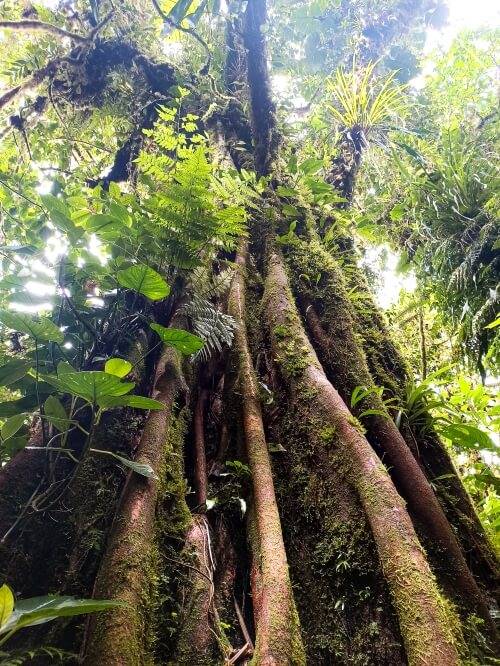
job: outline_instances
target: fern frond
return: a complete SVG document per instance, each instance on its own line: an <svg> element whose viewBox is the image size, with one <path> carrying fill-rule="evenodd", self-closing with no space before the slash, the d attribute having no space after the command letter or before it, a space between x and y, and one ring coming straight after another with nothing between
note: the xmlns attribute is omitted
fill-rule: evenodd
<svg viewBox="0 0 500 666"><path fill-rule="evenodd" d="M207 361L214 353L221 353L224 347L230 347L232 343L235 328L236 324L234 318L222 312L209 301L195 294L191 301L182 308L182 312L190 319L193 332L204 340L204 347L194 356L195 360Z"/></svg>

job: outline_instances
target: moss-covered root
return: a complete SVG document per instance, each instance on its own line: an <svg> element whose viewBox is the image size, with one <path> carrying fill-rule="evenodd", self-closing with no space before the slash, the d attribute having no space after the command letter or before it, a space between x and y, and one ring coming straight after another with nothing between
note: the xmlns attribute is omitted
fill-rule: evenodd
<svg viewBox="0 0 500 666"><path fill-rule="evenodd" d="M189 562L190 577L183 592L184 601L181 613L180 632L177 644L175 663L179 666L216 666L223 663L224 642L222 633L219 628L219 624L214 602L214 590L213 575L214 567L210 528L204 515L195 515L187 534L182 558Z"/></svg>
<svg viewBox="0 0 500 666"><path fill-rule="evenodd" d="M147 662L144 646L147 637L146 622L150 565L154 548L155 511L158 492L158 482L152 478L146 478L131 472L124 488L107 547L94 588L94 597L112 599L122 602L127 606L93 617L90 622L85 648L84 663L88 666L138 666ZM136 456L138 461L150 464L158 476L165 458L167 436L173 404L182 380L177 354L171 349L165 349L158 364L155 384L156 396L165 406L163 410L151 411L146 421Z"/></svg>
<svg viewBox="0 0 500 666"><path fill-rule="evenodd" d="M403 427L402 434L412 453L422 465L429 480L439 479L435 482L441 503L449 520L455 529L463 548L467 551L467 563L474 574L489 590L498 587L500 572L498 558L478 517L472 501L459 477L447 450L435 432L426 423L425 432L415 432L408 427ZM358 266L355 251L342 252L342 260L348 263L349 285L356 290L357 298L348 300L352 311L358 340L366 359L371 376L376 384L391 389L396 396L402 396L410 374L400 350L394 343L384 317L376 303L362 269ZM316 347L320 360L328 375L328 359L334 347L328 340L329 353L325 356L320 348ZM332 329L328 321L337 314L330 308L324 308L322 319L329 334ZM332 288L321 285L321 291L327 299ZM322 267L329 268L321 254L316 259ZM340 288L339 280L336 279L337 304Z"/></svg>
<svg viewBox="0 0 500 666"><path fill-rule="evenodd" d="M421 467L392 419L382 415L385 410L380 397L375 394L368 397L369 405L374 411L373 415L368 415L366 420L370 440L384 451L385 459L392 469L391 473L399 489L412 511L436 545L446 555L448 567L464 605L482 617L486 622L490 622L488 607L486 601L469 569L461 548L438 500ZM370 386L372 381L365 357L355 334L355 325L351 313L350 303L344 288L342 277L332 259L318 244L314 243L303 248L313 250L324 260L323 273L327 282L320 295L310 294L308 302L303 303L305 315L325 371L346 400L358 385ZM301 251L290 257L296 272L300 272L303 267L300 261ZM324 313L325 329L317 313L319 308ZM341 353L332 353L332 349L340 349Z"/></svg>
<svg viewBox="0 0 500 666"><path fill-rule="evenodd" d="M291 390L297 393L314 394L317 415L335 434L348 477L358 493L372 531L382 566L393 600L410 666L424 666L432 663L448 666L460 664L443 602L404 505L384 467L359 429L341 397L326 378L303 328L292 296L282 258L276 252L270 255L264 299L264 306L276 359Z"/></svg>
<svg viewBox="0 0 500 666"><path fill-rule="evenodd" d="M275 494L270 460L262 420L257 381L253 367L248 345L245 320L245 281L244 277L245 249L237 257L238 269L233 281L229 295L228 310L237 322L234 344L234 351L238 388L242 398L242 413L247 455L252 477L254 510L254 565L259 571L259 576L252 576L252 588L256 634L256 644L252 662L255 666L290 665L305 665L305 655L290 580L287 560Z"/></svg>

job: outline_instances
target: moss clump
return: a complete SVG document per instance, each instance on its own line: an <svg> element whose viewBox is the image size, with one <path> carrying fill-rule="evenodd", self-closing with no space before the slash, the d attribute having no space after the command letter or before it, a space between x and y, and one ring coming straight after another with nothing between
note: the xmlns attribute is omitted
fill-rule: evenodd
<svg viewBox="0 0 500 666"><path fill-rule="evenodd" d="M352 415L349 415L347 418L348 422L361 434L363 435L367 432L365 428L361 423L359 419Z"/></svg>
<svg viewBox="0 0 500 666"><path fill-rule="evenodd" d="M332 426L324 426L319 432L319 436L322 441L326 444L335 442L336 429Z"/></svg>

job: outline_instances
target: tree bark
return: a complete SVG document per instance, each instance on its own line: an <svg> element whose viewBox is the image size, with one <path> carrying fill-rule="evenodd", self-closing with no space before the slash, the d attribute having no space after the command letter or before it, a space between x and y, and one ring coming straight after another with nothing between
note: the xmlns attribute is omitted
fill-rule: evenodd
<svg viewBox="0 0 500 666"><path fill-rule="evenodd" d="M264 303L274 351L288 381L296 386L296 390L315 392L318 411L324 421L330 425L345 453L346 471L361 500L373 533L383 570L391 592L410 666L422 665L434 662L443 665L457 665L459 661L442 600L404 505L383 466L356 425L344 402L325 376L301 324L293 302L283 261L275 251L269 257Z"/></svg>
<svg viewBox="0 0 500 666"><path fill-rule="evenodd" d="M362 351L355 336L355 326L351 313L350 302L346 294L342 277L332 258L318 243L312 242L289 251L288 258L295 274L300 275L307 271L303 264L314 256L321 273L321 288L314 291L299 282L294 283L302 294L302 309L328 377L341 393L347 403L357 386L372 387L373 383ZM398 429L388 414L379 396L373 393L362 402L359 411L369 408L376 412L365 417L370 439L384 454L384 460L389 466L395 482L411 511L447 558L449 570L461 594L461 601L478 613L486 622L491 624L488 606L468 567L463 554L446 516L420 466L415 459ZM304 300L304 292L308 292L309 300Z"/></svg>
<svg viewBox="0 0 500 666"><path fill-rule="evenodd" d="M136 666L145 662L144 648L147 629L147 619L144 615L149 587L148 574L152 565L151 559L154 537L156 504L159 490L159 480L152 478L147 479L131 471L128 477L111 531L108 543L94 587L94 597L112 599L123 603L124 607L90 619L84 653L83 663L89 666ZM146 422L136 456L137 461L150 464L155 474L160 477L165 460L167 436L173 405L182 383L177 353L170 348L165 348L157 367L155 385L156 398L164 404L164 409L150 412Z"/></svg>
<svg viewBox="0 0 500 666"><path fill-rule="evenodd" d="M228 301L228 311L235 319L237 326L235 334L233 354L238 376L236 385L242 399L243 426L246 444L246 450L252 477L256 547L253 566L260 573L252 577L252 589L256 638L255 651L252 663L264 666L305 664L305 656L300 633L300 628L289 576L287 560L274 488L272 469L263 425L257 380L249 350L246 331L245 268L247 249L245 241L236 259L237 269L231 288Z"/></svg>

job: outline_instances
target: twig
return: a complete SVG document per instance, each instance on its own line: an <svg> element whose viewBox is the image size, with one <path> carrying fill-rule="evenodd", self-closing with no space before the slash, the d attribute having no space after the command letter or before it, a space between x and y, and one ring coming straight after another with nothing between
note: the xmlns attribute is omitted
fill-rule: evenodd
<svg viewBox="0 0 500 666"><path fill-rule="evenodd" d="M240 624L241 630L243 637L253 652L253 643L251 638L244 618L238 603L236 600L236 597L233 596L234 605L234 609L236 612L236 616Z"/></svg>
<svg viewBox="0 0 500 666"><path fill-rule="evenodd" d="M232 665L237 663L240 658L244 656L249 652L252 653L252 647L247 642L243 647L238 650L227 662L228 666L232 666Z"/></svg>
<svg viewBox="0 0 500 666"><path fill-rule="evenodd" d="M12 525L3 536L0 541L0 543L4 543L7 539L24 517L26 513L30 507L37 494L39 490L42 485L44 479L42 478L30 497L19 514L15 521Z"/></svg>
<svg viewBox="0 0 500 666"><path fill-rule="evenodd" d="M193 566L186 563L181 560L180 560L164 555L161 556L167 560L185 567L193 571L209 581L211 583L212 583L211 579L205 573Z"/></svg>

